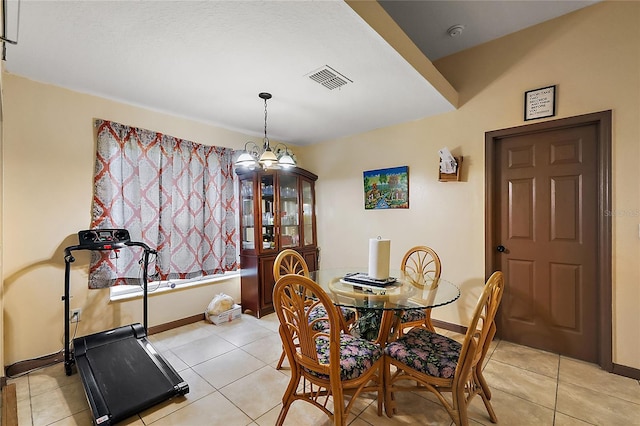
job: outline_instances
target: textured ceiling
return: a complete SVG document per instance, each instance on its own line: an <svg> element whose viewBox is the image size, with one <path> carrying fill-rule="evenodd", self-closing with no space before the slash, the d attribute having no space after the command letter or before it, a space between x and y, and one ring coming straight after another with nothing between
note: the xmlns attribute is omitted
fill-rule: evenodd
<svg viewBox="0 0 640 426"><path fill-rule="evenodd" d="M456 105L434 88L438 86L417 71L346 3L339 0L311 1L49 1L21 0L18 45L7 45L5 68L9 72L39 81L247 133L260 139L264 124L263 102L257 94L264 91L274 94L268 105L268 132L270 139L300 145L324 141L454 110ZM382 4L428 56L439 57L481 41L518 29L518 24L494 23L491 33L477 27L479 18L490 19L476 8L480 2L411 2L389 1ZM447 46L439 39L433 46L424 28L436 26L431 20L448 29L452 22L465 24L473 40ZM310 79L308 75L328 65L352 82L331 91ZM532 3L536 10L551 9L566 14L566 7L558 9L555 2L496 2L494 6L512 9L511 3ZM530 11L518 10L520 25L530 26ZM9 15L16 10L17 1L9 0ZM574 9L594 2L571 2ZM9 18L7 35L11 36L13 28ZM470 3L467 8L450 7Z"/></svg>

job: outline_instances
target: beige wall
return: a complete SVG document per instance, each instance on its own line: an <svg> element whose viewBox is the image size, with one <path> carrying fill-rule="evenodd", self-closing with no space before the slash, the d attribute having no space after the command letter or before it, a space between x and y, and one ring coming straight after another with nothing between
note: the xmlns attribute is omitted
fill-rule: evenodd
<svg viewBox="0 0 640 426"><path fill-rule="evenodd" d="M205 144L241 148L248 136L203 124L35 82L10 74L4 74L4 187L3 246L9 248L3 252L4 276L4 335L6 364L55 352L63 348L63 311L64 271L63 248L77 243L77 231L89 228L95 151L94 118L102 118L153 130ZM76 262L72 264L71 285L71 307L84 309L77 334L82 335L134 322L141 322L142 303L140 299L113 303L109 301L109 290L87 290L88 252L75 252ZM239 279L233 278L228 283L150 296L149 305L149 326L156 325L202 313L214 295L223 291L239 300Z"/></svg>
<svg viewBox="0 0 640 426"><path fill-rule="evenodd" d="M444 274L463 288L462 300L454 305L434 311L434 318L464 325L484 277L484 132L523 124L523 91L557 83L558 87L558 118L609 109L613 109L613 203L619 211L636 211L639 206L640 74L640 2L607 2L442 60L435 64L460 93L460 109L435 117L295 150L301 165L319 175L317 190L318 233L323 267L366 265L368 238L379 235L392 239L392 264L398 265L406 248L425 243L434 247L442 257ZM75 233L89 225L94 151L93 118L105 118L209 144L241 148L246 136L202 124L42 84L4 74L4 199L3 234L5 364L62 349L63 248L75 243ZM640 318L636 309L640 302L639 217L614 217L613 307L614 362L640 369ZM72 276L72 306L84 309L79 335L140 320L140 302L109 303L107 291L86 290L86 254L78 254ZM362 171L403 165L410 166L410 209L394 211L363 211ZM197 292L176 292L175 297L153 296L150 302L151 326L201 312L220 287L206 287ZM447 145L454 154L465 156L461 183L437 183L438 149ZM237 280L223 288L237 292Z"/></svg>
<svg viewBox="0 0 640 426"><path fill-rule="evenodd" d="M391 239L391 265L399 265L403 252L413 245L426 244L436 249L443 262L443 275L462 286L462 302L434 310L434 318L460 324L466 323L479 288L484 279L484 134L488 131L523 125L523 95L526 90L557 84L558 91L556 119L610 109L613 113L613 206L618 211L632 214L613 218L613 362L640 369L640 283L639 217L635 212L639 210L640 168L640 2L605 2L439 61L435 65L460 93L460 108L453 112L426 119L320 144L299 150L306 166L317 174L318 230L322 266L367 265L367 239L379 235ZM364 211L362 171L404 165L409 165L410 185L410 209L391 211ZM437 182L438 149L446 145L456 155L464 155L462 182Z"/></svg>

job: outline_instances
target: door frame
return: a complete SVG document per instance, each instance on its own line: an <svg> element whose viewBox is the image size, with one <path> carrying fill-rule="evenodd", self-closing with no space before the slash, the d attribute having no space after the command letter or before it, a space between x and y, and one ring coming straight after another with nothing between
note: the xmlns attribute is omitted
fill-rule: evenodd
<svg viewBox="0 0 640 426"><path fill-rule="evenodd" d="M495 218L494 203L496 199L495 186L497 161L495 147L498 140L507 137L524 135L592 124L596 125L598 138L597 157L597 207L599 213L597 219L597 295L599 300L598 327L597 331L599 352L598 363L605 371L613 372L612 352L612 217L603 213L612 210L611 178L612 172L611 152L612 130L612 110L604 111L491 131L485 133L485 274L487 278L494 271L497 264L497 257L495 248L499 242L496 237L500 227L494 223Z"/></svg>

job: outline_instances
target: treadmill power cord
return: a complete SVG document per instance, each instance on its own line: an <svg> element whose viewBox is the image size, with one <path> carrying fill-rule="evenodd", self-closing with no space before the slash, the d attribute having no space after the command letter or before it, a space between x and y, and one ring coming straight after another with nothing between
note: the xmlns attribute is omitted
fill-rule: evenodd
<svg viewBox="0 0 640 426"><path fill-rule="evenodd" d="M15 362L5 368L5 374L7 378L18 378L38 370L64 361L64 348L56 352L38 357ZM73 338L75 338L78 330L78 323L76 320L73 334ZM78 315L76 313L69 319L71 320Z"/></svg>
<svg viewBox="0 0 640 426"><path fill-rule="evenodd" d="M139 282L141 282L142 284L143 278L143 267L144 259L142 256L138 262L140 266L139 275L138 273L139 278ZM148 293L152 293L159 289L162 285L162 280L157 280L157 285L152 290L148 285L147 289ZM157 259L157 253L153 251L150 255L149 264L154 263ZM140 284L139 286L142 290L143 286L144 285ZM152 276L154 275L150 275L148 276ZM150 257L153 256L152 258Z"/></svg>

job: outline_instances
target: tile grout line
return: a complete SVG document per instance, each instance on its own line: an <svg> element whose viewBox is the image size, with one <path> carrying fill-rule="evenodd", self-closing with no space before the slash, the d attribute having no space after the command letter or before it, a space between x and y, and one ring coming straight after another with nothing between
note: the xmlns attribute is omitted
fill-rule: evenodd
<svg viewBox="0 0 640 426"><path fill-rule="evenodd" d="M565 382L565 383L584 389L603 395L607 397L613 398L626 403L637 405L640 407L640 403L623 398L617 396L612 393L603 392L597 389L587 386L582 385L581 383ZM558 385L559 387L560 378L558 374ZM607 372L603 370L608 374L615 374L613 373ZM561 354L560 358L561 360L563 356ZM598 368L602 367L596 365ZM619 377L624 377L623 375ZM577 361L584 362L579 360ZM567 358L570 359L572 358Z"/></svg>
<svg viewBox="0 0 640 426"><path fill-rule="evenodd" d="M558 355L556 374L556 386L554 403L553 416L553 425L555 425L558 405L558 394L559 390L560 372L560 368L561 358L559 354Z"/></svg>
<svg viewBox="0 0 640 426"><path fill-rule="evenodd" d="M224 394L221 390L223 388L229 386L234 383L255 372L263 368L268 367L272 368L277 371L276 369L269 364L268 364L255 370L253 372L239 378L217 390L222 396L240 411L252 420L253 424L261 417L265 415L278 406L281 403L278 403L256 418L254 418L237 405Z"/></svg>

